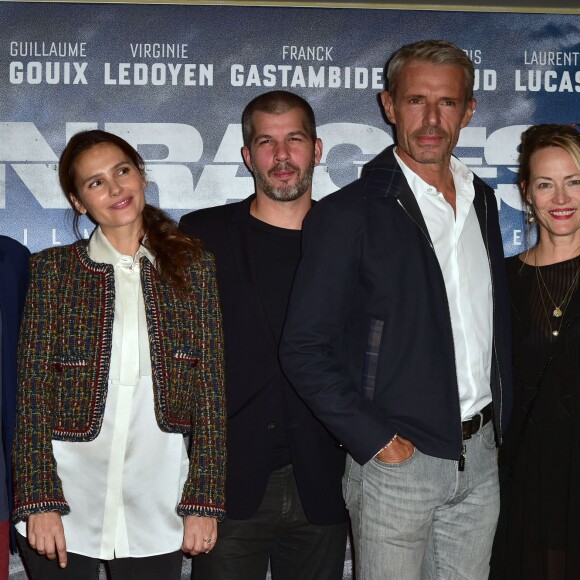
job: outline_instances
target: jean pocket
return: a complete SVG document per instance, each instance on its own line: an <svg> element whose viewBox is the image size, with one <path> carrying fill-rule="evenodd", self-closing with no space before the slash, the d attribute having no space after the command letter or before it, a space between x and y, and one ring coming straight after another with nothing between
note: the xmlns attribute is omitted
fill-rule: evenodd
<svg viewBox="0 0 580 580"><path fill-rule="evenodd" d="M488 449L494 449L497 447L496 444L495 435L492 423L490 422L482 428L480 432L480 436L482 440L483 445Z"/></svg>
<svg viewBox="0 0 580 580"><path fill-rule="evenodd" d="M400 462L392 463L388 463L381 461L374 456L371 460L371 464L381 469L386 470L390 470L404 467L410 465L414 461L417 456L419 452L415 446L413 452L410 457Z"/></svg>

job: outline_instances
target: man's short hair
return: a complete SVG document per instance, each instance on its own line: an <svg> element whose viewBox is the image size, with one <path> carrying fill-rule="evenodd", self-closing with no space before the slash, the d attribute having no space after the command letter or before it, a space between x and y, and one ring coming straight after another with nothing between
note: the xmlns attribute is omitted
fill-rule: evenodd
<svg viewBox="0 0 580 580"><path fill-rule="evenodd" d="M250 147L254 134L254 128L252 119L254 112L258 111L270 114L282 114L294 108L299 108L304 111L305 115L304 123L306 132L313 142L317 139L315 116L312 108L306 100L299 96L288 91L277 90L262 94L250 101L243 111L242 118L242 126L243 142L246 147Z"/></svg>
<svg viewBox="0 0 580 580"><path fill-rule="evenodd" d="M474 75L474 67L472 62L465 52L450 42L441 40L424 40L400 47L386 64L386 74L389 92L394 99L396 95L398 81L403 68L410 62L415 61L428 63L436 65L449 65L462 67L464 75L464 82L465 106L473 97Z"/></svg>

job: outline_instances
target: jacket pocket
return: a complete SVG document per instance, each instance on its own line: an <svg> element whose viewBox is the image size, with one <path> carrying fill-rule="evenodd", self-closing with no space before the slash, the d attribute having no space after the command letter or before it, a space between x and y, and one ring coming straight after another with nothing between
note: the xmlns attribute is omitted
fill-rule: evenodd
<svg viewBox="0 0 580 580"><path fill-rule="evenodd" d="M174 349L171 356L170 372L167 378L166 390L166 401L168 412L168 421L174 425L178 425L182 428L191 426L191 414L195 404L196 396L196 391L200 384L201 359L195 351L184 349Z"/></svg>
<svg viewBox="0 0 580 580"><path fill-rule="evenodd" d="M173 353L173 359L177 360L189 365L192 368L196 368L199 364L199 356L194 352L182 349L183 350L175 350Z"/></svg>
<svg viewBox="0 0 580 580"><path fill-rule="evenodd" d="M57 431L76 432L84 432L87 428L94 395L94 389L88 387L91 383L88 373L89 366L87 357L75 353L55 354L52 360L52 386L54 399L56 406L53 410L55 419L54 427Z"/></svg>
<svg viewBox="0 0 580 580"><path fill-rule="evenodd" d="M369 327L364 359L362 382L362 393L368 399L373 400L376 386L376 377L380 347L384 325L384 321L379 319L371 318L369 322Z"/></svg>
<svg viewBox="0 0 580 580"><path fill-rule="evenodd" d="M55 371L59 372L63 372L67 369L82 368L87 366L87 362L86 358L79 356L69 356L55 355L52 363Z"/></svg>

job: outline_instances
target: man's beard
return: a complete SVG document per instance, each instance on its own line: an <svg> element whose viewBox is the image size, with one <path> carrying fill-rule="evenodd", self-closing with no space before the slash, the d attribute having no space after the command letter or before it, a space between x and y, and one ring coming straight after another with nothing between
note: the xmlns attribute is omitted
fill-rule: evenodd
<svg viewBox="0 0 580 580"><path fill-rule="evenodd" d="M294 201L300 198L311 186L313 173L315 165L313 159L309 167L300 175L300 171L298 167L288 162L284 163L279 163L268 171L268 176L266 176L254 167L253 172L257 187L271 200L285 202ZM284 185L276 187L270 182L269 177L273 172L288 170L292 170L300 176L297 181L294 185Z"/></svg>

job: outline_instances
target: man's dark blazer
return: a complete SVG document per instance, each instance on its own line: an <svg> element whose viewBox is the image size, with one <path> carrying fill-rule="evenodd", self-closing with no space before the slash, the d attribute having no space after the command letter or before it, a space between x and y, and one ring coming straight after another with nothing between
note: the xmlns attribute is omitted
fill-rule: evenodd
<svg viewBox="0 0 580 580"><path fill-rule="evenodd" d="M412 441L423 454L458 460L462 449L461 419L451 323L444 280L426 225L415 197L395 159L392 146L366 165L360 179L320 201L305 219L303 234L303 255L295 279L280 350L282 365L294 387L359 464L367 463L397 432ZM474 177L474 205L489 259L493 290L493 344L491 374L494 425L499 443L511 410L510 310L496 199L492 189Z"/></svg>
<svg viewBox="0 0 580 580"><path fill-rule="evenodd" d="M256 512L263 497L272 466L276 443L275 414L281 400L284 408L288 444L298 487L306 515L312 523L325 525L345 521L346 515L341 487L345 453L292 389L282 371L278 360L278 340L271 331L252 272L250 249L250 210L252 196L244 201L194 212L182 217L179 226L182 231L201 240L216 259L217 275L224 327L228 421L228 452L226 486L226 512L230 519L248 519Z"/></svg>
<svg viewBox="0 0 580 580"><path fill-rule="evenodd" d="M28 282L29 259L30 253L26 248L14 240L5 236L0 236L0 308L2 323L2 419L3 428L2 439L6 464L6 474L9 504L11 509L13 504L12 475L11 457L14 432L16 407L17 371L17 349L20 325Z"/></svg>

